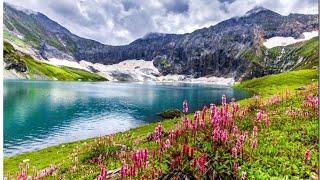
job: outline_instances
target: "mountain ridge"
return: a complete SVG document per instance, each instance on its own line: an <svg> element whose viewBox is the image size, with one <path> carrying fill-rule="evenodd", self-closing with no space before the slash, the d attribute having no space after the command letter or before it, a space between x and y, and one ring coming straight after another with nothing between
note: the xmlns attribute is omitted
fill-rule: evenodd
<svg viewBox="0 0 320 180"><path fill-rule="evenodd" d="M317 15L291 14L287 16L283 16L270 10L258 8L259 11L253 9L249 11L255 11L255 14L245 15L240 17L228 19L210 27L196 30L190 33L180 34L149 33L146 37L139 38L132 42L126 45L118 46L105 45L93 40L82 38L73 34L68 30L41 13L36 15L32 15L22 14L9 7L5 3L4 14L5 14L4 21L6 29L11 32L7 26L13 25L16 29L20 27L19 33L26 37L28 44L34 44L33 46L43 59L52 58L70 59L78 61L82 60L109 65L118 63L125 60L136 59L153 60L154 64L163 75L172 74L180 74L191 75L198 77L209 75L224 77L231 77L237 80L245 79L266 74L262 73L254 74L252 69L257 68L244 54L252 53L250 56L262 57L263 43L265 39L277 36L292 37L297 38L301 37L303 32L316 30L318 26ZM26 36L32 33L27 31L31 31L34 36ZM21 15L16 18L16 14Z"/></svg>

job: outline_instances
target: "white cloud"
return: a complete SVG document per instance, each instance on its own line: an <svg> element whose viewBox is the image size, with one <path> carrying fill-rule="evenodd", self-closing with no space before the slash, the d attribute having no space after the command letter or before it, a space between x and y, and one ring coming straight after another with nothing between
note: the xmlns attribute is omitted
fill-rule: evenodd
<svg viewBox="0 0 320 180"><path fill-rule="evenodd" d="M66 0L64 1L50 0L43 1L39 0L4 0L7 2L43 13L68 29L73 33L79 36L96 40L103 43L114 45L126 44L144 35L149 32L176 33L184 33L191 32L197 29L210 26L232 17L243 15L245 12L258 5L265 7L284 15L291 13L317 14L317 2L314 0L252 0L245 1L241 0L156 0L152 1L146 0Z"/></svg>

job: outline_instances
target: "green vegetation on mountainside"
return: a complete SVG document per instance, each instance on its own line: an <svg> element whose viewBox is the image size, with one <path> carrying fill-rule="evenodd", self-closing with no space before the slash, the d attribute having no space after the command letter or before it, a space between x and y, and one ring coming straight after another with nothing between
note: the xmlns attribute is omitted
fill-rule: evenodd
<svg viewBox="0 0 320 180"><path fill-rule="evenodd" d="M23 35L23 39L18 40L26 44L30 44L33 48L38 49L40 49L41 42L45 42L49 45L54 47L60 50L72 53L76 51L76 46L74 42L69 38L65 39L66 44L62 43L59 38L59 37L52 35L48 35L45 29L39 25L35 19L30 16L26 16L22 15L23 16L15 16L11 17L11 19L5 16L4 18L4 22L5 28L7 28L8 29L3 32L6 32L6 36L7 38L9 33L10 35L8 36L15 36L10 34L13 32L19 32ZM11 31L12 32L8 32L7 30ZM9 8L11 7L7 7L5 8Z"/></svg>
<svg viewBox="0 0 320 180"><path fill-rule="evenodd" d="M298 56L304 57L306 58L305 62L299 64L299 66L295 69L304 69L311 68L315 66L317 67L319 58L318 55L319 51L318 46L319 41L317 40L320 38L316 37L304 43L298 48L297 52Z"/></svg>
<svg viewBox="0 0 320 180"><path fill-rule="evenodd" d="M4 61L9 64L15 64L11 68L22 69L27 69L27 71L21 73L26 73L30 79L47 79L56 80L75 81L79 80L86 81L104 81L107 79L99 75L84 70L68 67L63 66L61 67L55 66L38 61L29 55L20 52L15 50L13 46L9 42L4 42L4 54L5 56Z"/></svg>
<svg viewBox="0 0 320 180"><path fill-rule="evenodd" d="M290 61L295 62L296 65L294 67L295 70L302 69L308 69L317 66L318 60L318 37L315 37L311 39L306 41L305 41L282 47L275 47L268 50L268 53L267 58L274 59L275 61L278 57L280 62L283 61Z"/></svg>
<svg viewBox="0 0 320 180"><path fill-rule="evenodd" d="M242 82L234 86L237 88L245 89L257 94L264 96L266 96L274 94L280 91L284 91L288 89L295 89L301 86L312 83L312 82L316 82L318 77L317 74L318 74L316 69L304 69L306 70L301 70L282 73L278 74L270 75L259 78L254 78L254 79Z"/></svg>
<svg viewBox="0 0 320 180"><path fill-rule="evenodd" d="M318 37L315 37L309 40L285 46L280 46L269 49L263 46L259 47L261 52L259 56L257 56L253 48L246 49L242 51L240 56L245 59L251 61L251 77L261 77L266 75L284 72L288 71L305 69L309 69L317 67L318 63Z"/></svg>

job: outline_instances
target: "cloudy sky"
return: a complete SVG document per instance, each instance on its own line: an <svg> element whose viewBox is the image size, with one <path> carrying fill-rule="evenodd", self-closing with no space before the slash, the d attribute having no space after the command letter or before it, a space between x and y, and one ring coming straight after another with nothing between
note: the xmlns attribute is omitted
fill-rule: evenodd
<svg viewBox="0 0 320 180"><path fill-rule="evenodd" d="M149 32L176 33L187 33L203 27L207 27L232 17L242 15L247 11L256 6L262 6L284 15L292 13L316 14L318 11L318 0L44 0L4 0L6 2L36 11L41 12L65 27L78 36L96 40L105 44L116 45L127 44Z"/></svg>

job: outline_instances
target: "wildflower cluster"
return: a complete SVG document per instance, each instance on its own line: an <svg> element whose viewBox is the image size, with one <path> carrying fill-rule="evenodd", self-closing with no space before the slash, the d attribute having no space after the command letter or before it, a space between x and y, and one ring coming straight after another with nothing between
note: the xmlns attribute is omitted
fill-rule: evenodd
<svg viewBox="0 0 320 180"><path fill-rule="evenodd" d="M123 165L120 170L120 174L122 179L124 179L127 177L135 177L138 175L140 175L143 170L148 168L148 163L149 153L148 149L143 149L145 150L138 150L135 152L131 152L131 161L130 165L126 164Z"/></svg>
<svg viewBox="0 0 320 180"><path fill-rule="evenodd" d="M247 163L259 157L263 147L260 143L266 140L263 136L267 132L272 130L280 124L276 121L270 122L276 118L273 115L280 111L274 111L273 105L286 104L287 116L289 120L296 118L307 117L316 117L318 114L318 107L319 99L317 95L309 92L301 92L299 99L300 106L291 103L283 102L294 94L287 90L284 94L277 94L265 100L261 100L259 96L252 97L252 102L248 106L242 107L237 103L235 99L228 99L225 95L221 97L221 105L218 106L212 103L208 106L204 107L192 115L187 115L189 112L188 103L185 99L182 104L182 109L184 113L180 120L174 120L174 125L169 129L165 129L162 123L158 123L147 137L139 135L139 138L135 137L131 134L121 136L122 141L114 141L111 136L106 136L109 138L98 138L92 143L85 145L86 150L80 150L77 147L71 157L74 163L72 167L67 170L76 174L82 168L79 162L83 162L96 165L96 180L113 179L179 179L187 177L190 179L209 179L212 177L223 179L240 179L244 180L251 177L252 172L247 171ZM314 160L312 152L316 152L311 147L307 147L300 155L301 162L307 166L312 166ZM57 169L54 165L40 171L36 171L32 177L37 177L44 178L54 173ZM23 180L28 178L28 168L21 167L19 172L15 178ZM125 143L123 145L114 143L117 142ZM276 139L271 141L277 144Z"/></svg>
<svg viewBox="0 0 320 180"><path fill-rule="evenodd" d="M36 179L41 179L45 178L49 176L52 176L55 171L57 170L56 166L52 165L49 166L43 169L38 171L35 167L33 167L31 175L28 175L29 165L29 159L26 159L25 162L21 163L19 166L20 172L17 173L16 178L18 180Z"/></svg>

